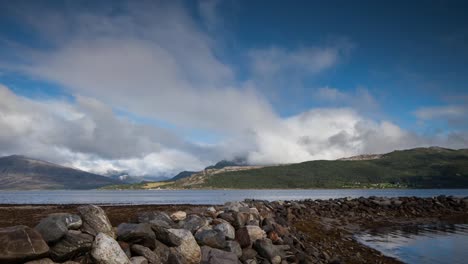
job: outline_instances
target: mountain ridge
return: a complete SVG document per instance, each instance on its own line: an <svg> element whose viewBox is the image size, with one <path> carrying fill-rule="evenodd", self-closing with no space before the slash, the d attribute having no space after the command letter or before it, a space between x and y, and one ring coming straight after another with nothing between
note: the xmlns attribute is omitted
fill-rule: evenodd
<svg viewBox="0 0 468 264"><path fill-rule="evenodd" d="M396 150L385 154L361 155L343 159L333 160L317 160L285 165L265 166L244 169L192 175L192 176L175 182L171 185L167 185L166 188L245 188L249 189L256 188L468 188L468 149L461 149L457 150L437 147L428 147L403 150Z"/></svg>
<svg viewBox="0 0 468 264"><path fill-rule="evenodd" d="M0 157L0 189L7 190L25 190L48 189L90 189L99 188L107 185L118 184L118 181L104 176L64 166L46 161L29 157L22 155L12 155L8 156Z"/></svg>

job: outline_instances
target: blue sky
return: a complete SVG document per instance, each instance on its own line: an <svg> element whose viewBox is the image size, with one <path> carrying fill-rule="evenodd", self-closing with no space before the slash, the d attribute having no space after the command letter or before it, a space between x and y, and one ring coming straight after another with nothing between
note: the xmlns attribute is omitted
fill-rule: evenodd
<svg viewBox="0 0 468 264"><path fill-rule="evenodd" d="M393 1L389 3L370 1L293 1L207 1L100 1L28 1L2 2L0 10L0 84L7 95L0 103L4 118L0 124L8 132L0 136L3 154L22 153L93 171L128 170L136 174L170 174L182 168L198 169L220 159L244 156L252 163L266 164L337 158L342 156L430 145L463 148L468 146L468 89L466 85L468 78L468 22L466 1ZM46 121L43 128L29 127L19 120ZM127 127L116 133L115 129L120 126Z"/></svg>

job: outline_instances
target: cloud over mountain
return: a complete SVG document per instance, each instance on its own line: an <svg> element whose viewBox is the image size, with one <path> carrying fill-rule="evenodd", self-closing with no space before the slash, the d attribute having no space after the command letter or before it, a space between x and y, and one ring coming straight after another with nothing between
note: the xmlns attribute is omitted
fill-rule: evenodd
<svg viewBox="0 0 468 264"><path fill-rule="evenodd" d="M13 55L0 64L3 70L57 85L74 99L49 98L45 99L19 95L7 86L0 86L0 154L20 153L101 173L110 170L126 170L135 175L170 175L181 170L198 170L218 160L244 156L252 163L264 164L297 162L315 159L332 159L364 153L383 153L394 149L436 144L458 146L467 146L466 137L427 137L406 130L390 120L371 117L363 111L378 108L379 103L366 89L358 89L356 93L346 93L333 88L316 89L312 97L330 105L310 108L291 114L282 114L272 103L268 94L271 82L280 78L279 83L292 76L300 82L304 78L316 77L333 69L352 53L352 45L348 41L329 44L305 45L298 48L286 48L273 45L251 48L244 58L245 70L241 79L238 68L232 64L226 50L210 33L221 18L215 14L217 1L203 1L198 8L200 14L193 15L179 2L132 2L112 7L99 6L91 10L73 3L57 7L45 7L38 4L32 10L15 5L9 7L11 12L20 23L34 33L36 45L9 40L6 45ZM453 109L421 109L416 115L424 119L437 115L454 113ZM192 134L217 134L214 140L203 141ZM200 15L209 30L204 30L196 17ZM32 14L40 11L43 19L37 20Z"/></svg>

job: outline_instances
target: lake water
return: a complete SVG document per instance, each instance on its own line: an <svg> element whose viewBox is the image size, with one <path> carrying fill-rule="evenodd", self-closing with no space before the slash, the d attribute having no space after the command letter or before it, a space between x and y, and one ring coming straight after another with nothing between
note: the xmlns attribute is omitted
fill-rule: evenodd
<svg viewBox="0 0 468 264"><path fill-rule="evenodd" d="M371 189L328 189L324 190L57 190L51 191L47 190L35 191L0 191L0 204L77 204L86 203L109 204L222 204L227 201L240 201L246 199L280 200L323 199L349 197L355 197L382 196L391 197L406 196L429 197L441 195L450 195L462 197L468 197L468 189L387 189L383 190Z"/></svg>
<svg viewBox="0 0 468 264"><path fill-rule="evenodd" d="M415 264L423 263L425 264L446 263L457 264L468 263L468 224L442 224L440 225L428 225L408 227L389 230L384 230L374 231L355 236L361 243L378 250L386 255L394 257L406 263Z"/></svg>

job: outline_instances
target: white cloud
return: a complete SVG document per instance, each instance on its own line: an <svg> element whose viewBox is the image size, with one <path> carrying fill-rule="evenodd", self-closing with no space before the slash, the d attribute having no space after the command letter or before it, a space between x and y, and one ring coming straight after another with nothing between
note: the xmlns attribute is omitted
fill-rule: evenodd
<svg viewBox="0 0 468 264"><path fill-rule="evenodd" d="M268 49L253 50L249 54L253 64L251 66L254 73L261 78L269 78L274 76L279 73L290 72L301 72L307 74L316 74L330 68L338 63L345 51L340 47L311 47L294 50L288 50L276 47L272 47Z"/></svg>
<svg viewBox="0 0 468 264"><path fill-rule="evenodd" d="M430 107L426 107L418 109L415 113L415 115L419 118L423 120L426 120L442 118L455 118L466 117L468 114L468 108L463 106L455 105L448 105L450 106Z"/></svg>
<svg viewBox="0 0 468 264"><path fill-rule="evenodd" d="M6 87L0 85L0 137L1 155L22 154L68 165L101 173L107 169L117 168L141 175L150 174L161 174L162 169L171 172L187 168L199 169L212 160L201 160L191 152L203 151L203 148L184 141L164 129L136 124L127 119L117 117L111 109L94 99L78 97L76 103L69 103L61 101L39 101L17 96ZM167 164L162 167L161 162Z"/></svg>

